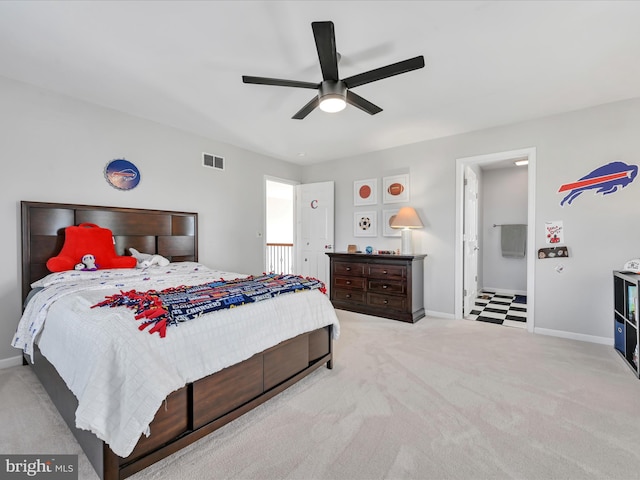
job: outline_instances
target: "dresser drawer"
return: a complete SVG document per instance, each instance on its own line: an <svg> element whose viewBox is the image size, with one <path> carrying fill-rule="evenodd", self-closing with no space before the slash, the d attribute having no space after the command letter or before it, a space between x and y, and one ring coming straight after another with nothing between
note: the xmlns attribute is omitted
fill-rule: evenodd
<svg viewBox="0 0 640 480"><path fill-rule="evenodd" d="M366 265L361 263L343 262L333 262L333 273L336 275L344 275L363 276L365 273Z"/></svg>
<svg viewBox="0 0 640 480"><path fill-rule="evenodd" d="M362 277L351 277L335 276L333 279L333 286L336 288L347 288L360 290L364 291L366 286L366 279Z"/></svg>
<svg viewBox="0 0 640 480"><path fill-rule="evenodd" d="M368 282L368 290L375 293L386 294L406 294L406 284L401 282L397 282L374 279L370 279Z"/></svg>
<svg viewBox="0 0 640 480"><path fill-rule="evenodd" d="M407 309L407 304L406 297L402 296L384 295L385 294L367 293L367 301L368 305L398 310L403 311Z"/></svg>
<svg viewBox="0 0 640 480"><path fill-rule="evenodd" d="M333 300L340 301L345 301L357 304L366 305L366 293L363 291L346 290L338 289L334 289L332 293L333 295Z"/></svg>
<svg viewBox="0 0 640 480"><path fill-rule="evenodd" d="M402 280L406 278L406 266L400 265L373 264L368 266L368 276L374 278L385 278L397 280Z"/></svg>

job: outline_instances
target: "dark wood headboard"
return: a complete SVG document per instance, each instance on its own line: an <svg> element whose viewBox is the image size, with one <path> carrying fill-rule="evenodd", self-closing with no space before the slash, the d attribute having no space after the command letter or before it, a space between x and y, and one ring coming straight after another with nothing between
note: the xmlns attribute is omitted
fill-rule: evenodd
<svg viewBox="0 0 640 480"><path fill-rule="evenodd" d="M129 248L133 247L141 252L161 255L172 261L198 261L197 213L113 207L68 204L46 203L21 201L22 238L22 293L24 301L30 289L30 285L50 273L46 267L46 261L59 253L63 246L65 228L82 223L92 223L111 230L115 239L115 247L118 255L129 255Z"/></svg>

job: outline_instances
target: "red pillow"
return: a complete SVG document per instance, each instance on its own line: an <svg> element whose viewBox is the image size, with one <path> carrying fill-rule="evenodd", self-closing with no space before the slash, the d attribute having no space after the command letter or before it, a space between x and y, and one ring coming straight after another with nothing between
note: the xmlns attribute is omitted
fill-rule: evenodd
<svg viewBox="0 0 640 480"><path fill-rule="evenodd" d="M117 256L111 230L89 223L83 223L77 226L70 226L65 229L65 239L63 247L58 255L49 259L46 264L47 268L52 272L71 270L79 263L85 254L94 254L96 266L101 269L116 268L133 268L137 265L136 259L130 256Z"/></svg>

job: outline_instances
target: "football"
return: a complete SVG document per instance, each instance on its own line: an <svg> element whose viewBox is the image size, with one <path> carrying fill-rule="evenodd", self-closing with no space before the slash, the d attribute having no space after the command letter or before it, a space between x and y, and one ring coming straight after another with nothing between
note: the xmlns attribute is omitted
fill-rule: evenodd
<svg viewBox="0 0 640 480"><path fill-rule="evenodd" d="M400 195L404 191L404 187L402 184L398 183L392 183L388 188L387 190L390 195L396 196Z"/></svg>

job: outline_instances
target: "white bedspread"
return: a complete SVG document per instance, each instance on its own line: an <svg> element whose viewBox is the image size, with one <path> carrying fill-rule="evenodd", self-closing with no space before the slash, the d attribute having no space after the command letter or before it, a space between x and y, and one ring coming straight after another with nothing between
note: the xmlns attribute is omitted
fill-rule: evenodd
<svg viewBox="0 0 640 480"><path fill-rule="evenodd" d="M123 307L89 308L120 290L159 290L172 286L201 284L221 278L234 279L244 275L207 269L201 264L186 262L140 270L111 270L55 274L33 285L47 287L34 296L27 306L11 344L32 356L33 340L37 342L42 354L53 364L79 402L76 414L76 426L94 433L108 444L117 455L124 457L129 455L166 397L184 385L246 359L289 338L333 323L333 338L339 337L339 323L329 299L318 290L283 295L274 299L211 313L190 321L169 327L165 339L139 330L133 311Z"/></svg>

